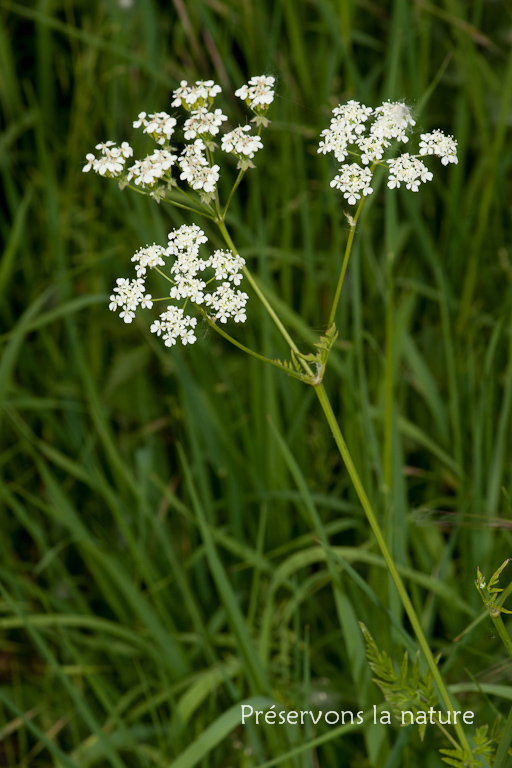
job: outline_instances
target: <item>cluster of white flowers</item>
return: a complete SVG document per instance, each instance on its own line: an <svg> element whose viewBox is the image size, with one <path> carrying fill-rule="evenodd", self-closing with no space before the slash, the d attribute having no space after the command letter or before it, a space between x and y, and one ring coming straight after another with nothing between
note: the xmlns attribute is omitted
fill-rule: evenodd
<svg viewBox="0 0 512 768"><path fill-rule="evenodd" d="M183 345L192 344L197 340L194 331L198 319L184 314L184 309L173 305L169 305L166 310L160 315L160 319L155 321L150 327L150 331L158 336L162 336L165 345L169 347L175 345L179 337Z"/></svg>
<svg viewBox="0 0 512 768"><path fill-rule="evenodd" d="M138 128L144 126L144 132L152 137L158 144L162 145L168 143L175 130L177 120L164 112L156 113L147 115L147 112L140 112L137 120L133 122L133 127Z"/></svg>
<svg viewBox="0 0 512 768"><path fill-rule="evenodd" d="M209 263L211 267L215 270L215 279L220 280L228 280L233 282L236 286L240 285L242 278L241 271L246 261L238 255L234 255L231 251L216 250L210 258Z"/></svg>
<svg viewBox="0 0 512 768"><path fill-rule="evenodd" d="M226 152L235 154L240 159L248 158L252 159L257 151L263 147L261 139L259 135L248 135L252 128L248 124L243 126L239 126L232 131L224 135L221 142L221 149Z"/></svg>
<svg viewBox="0 0 512 768"><path fill-rule="evenodd" d="M260 109L266 110L274 99L274 88L275 78L270 76L255 76L250 79L248 83L235 91L235 96L245 101L253 111Z"/></svg>
<svg viewBox="0 0 512 768"><path fill-rule="evenodd" d="M374 110L355 101L350 101L344 105L340 105L334 109L329 128L322 131L318 152L323 154L332 153L341 164L351 155L357 162L341 167L330 185L342 191L349 204L353 205L364 196L371 194L373 190L371 185L372 171L367 166L375 164L383 165L389 169L388 188L399 188L402 182L410 191L418 191L420 184L431 180L433 175L418 157L426 155L435 155L441 158L441 162L446 165L450 162L457 163L457 143L451 136L447 136L438 130L428 134L420 134L419 155L405 154L383 161L384 153L394 142L408 143L407 131L416 125L409 108L404 103L387 101Z"/></svg>
<svg viewBox="0 0 512 768"><path fill-rule="evenodd" d="M164 266L165 263L162 257L165 253L165 249L161 246L154 244L138 250L131 259L132 262L136 262L136 267L137 278L145 277L146 273L147 267L153 268L159 266Z"/></svg>
<svg viewBox="0 0 512 768"><path fill-rule="evenodd" d="M191 187L195 190L202 191L207 198L215 193L216 185L219 179L219 172L220 168L217 164L210 166L206 156L206 147L202 139L196 139L193 143L186 146L179 159L179 165L181 169L180 179L186 180Z"/></svg>
<svg viewBox="0 0 512 768"><path fill-rule="evenodd" d="M127 323L131 323L135 315L135 311L139 305L143 308L152 308L153 303L151 294L145 294L145 284L143 278L138 278L131 281L123 278L118 278L114 292L110 297L110 302L109 309L114 312L121 308L120 317Z"/></svg>
<svg viewBox="0 0 512 768"><path fill-rule="evenodd" d="M110 299L110 310L120 311L120 316L127 324L133 321L137 307L150 308L154 305L152 296L145 293L145 276L148 268L165 267L167 258L173 259L169 272L169 279L172 284L169 294L171 299L184 301L183 308L169 304L158 320L152 324L150 330L163 338L165 346L173 346L179 338L184 345L196 342L194 331L198 319L185 314L186 303L190 301L197 305L206 305L213 318L225 324L230 317L238 323L246 321L245 309L248 298L247 294L234 288L240 285L245 261L242 257L229 251L218 250L205 260L199 256L199 247L208 241L204 233L197 225L184 225L168 234L168 248L154 244L140 249L132 257L138 277L131 281L120 277ZM211 293L206 292L207 285L214 280L223 282ZM215 274L207 283L201 275L210 268Z"/></svg>
<svg viewBox="0 0 512 768"><path fill-rule="evenodd" d="M388 183L388 187L391 189L400 187L400 183L405 183L407 189L414 191L418 191L418 185L422 182L432 181L433 175L424 164L422 161L415 157L406 153L396 158L392 158L388 160L388 165L390 172Z"/></svg>
<svg viewBox="0 0 512 768"><path fill-rule="evenodd" d="M457 143L451 136L447 136L439 130L434 130L432 133L422 134L420 144L419 142L420 155L435 155L441 158L441 164L446 165L449 163L458 163L457 154Z"/></svg>
<svg viewBox="0 0 512 768"><path fill-rule="evenodd" d="M212 157L217 145L212 141L221 131L227 118L220 109L213 109L212 105L216 96L221 93L222 88L211 80L199 80L190 86L184 79L173 93L172 107L184 107L189 114L183 125L183 137L188 142L180 153L170 143L177 126L177 119L166 112L140 112L132 125L156 141L160 148L140 160L136 160L131 167L127 167L126 160L134 155L131 146L125 141L118 147L112 140L95 146L102 152L98 159L93 153L87 154L83 172L92 170L102 176L118 178L121 188L132 182L159 201L166 196L166 188L178 185L172 176L173 165L179 166L181 179L199 194L203 203L209 204L215 196L221 170ZM234 154L238 159L237 168L244 171L254 166L251 161L257 151L263 147L260 135L250 135L251 127L239 126L221 137L221 148L225 152ZM266 125L268 121L265 115L274 97L274 77L259 76L253 78L235 93L246 101L256 115L254 119L258 125Z"/></svg>
<svg viewBox="0 0 512 768"><path fill-rule="evenodd" d="M242 323L246 321L246 313L245 309L248 298L248 296L245 292L235 291L229 282L224 282L214 293L205 295L205 303L214 310L216 318L225 324L231 316L237 323Z"/></svg>
<svg viewBox="0 0 512 768"><path fill-rule="evenodd" d="M172 106L177 107L182 106L188 110L198 107L203 107L206 103L211 104L213 100L221 91L221 87L213 82L213 80L201 81L196 81L195 86L189 86L186 80L180 81L180 87L173 92L173 97Z"/></svg>
<svg viewBox="0 0 512 768"><path fill-rule="evenodd" d="M227 116L225 116L219 108L212 112L208 111L207 107L200 107L191 112L191 117L185 121L184 130L184 136L186 140L194 139L200 134L207 134L214 136L218 134L223 122L227 120Z"/></svg>
<svg viewBox="0 0 512 768"><path fill-rule="evenodd" d="M144 187L149 186L153 186L157 180L166 177L168 171L176 162L178 157L167 150L155 150L152 154L148 156L141 161L135 161L134 165L128 168L127 181L135 180L135 184Z"/></svg>
<svg viewBox="0 0 512 768"><path fill-rule="evenodd" d="M97 144L95 148L102 151L102 155L97 159L93 153L86 154L87 164L83 167L83 172L88 172L92 169L96 173L102 176L117 177L123 172L127 157L133 156L133 150L127 142L123 142L119 148L112 140L106 142Z"/></svg>
<svg viewBox="0 0 512 768"><path fill-rule="evenodd" d="M361 192L364 196L371 194L374 190L370 187L372 176L370 169L366 167L363 168L356 163L352 164L341 167L339 174L330 183L331 187L335 187L342 191L349 204L355 204L361 197Z"/></svg>
<svg viewBox="0 0 512 768"><path fill-rule="evenodd" d="M393 102L387 101L373 111L376 117L371 127L371 133L376 137L384 142L386 142L394 139L405 143L409 142L406 133L409 126L414 127L416 123L412 118L410 109L402 102Z"/></svg>

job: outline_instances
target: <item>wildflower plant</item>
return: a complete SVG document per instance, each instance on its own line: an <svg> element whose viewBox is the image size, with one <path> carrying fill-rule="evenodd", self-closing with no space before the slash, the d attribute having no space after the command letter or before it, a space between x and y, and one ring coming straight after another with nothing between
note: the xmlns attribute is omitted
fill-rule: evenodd
<svg viewBox="0 0 512 768"><path fill-rule="evenodd" d="M253 77L234 92L253 114L251 121L234 127L216 103L222 89L211 80L181 83L172 96L170 108L186 112L183 120L178 114L140 112L133 124L157 144L144 159L132 161L133 151L126 141L118 146L111 141L95 146L101 155L88 154L84 171L115 179L120 185L195 214L218 228L226 247L211 252L205 232L196 224L184 225L168 234L168 243L143 246L132 257L136 277L119 278L110 298L110 310L117 312L125 323L132 323L137 309L152 311L157 303L165 302L164 312L150 320L150 330L168 346L196 342L198 322L203 321L237 348L313 387L423 654L409 672L405 659L400 675L395 674L390 659L379 651L368 631L364 629L370 661L384 693L398 711L407 701L420 708L425 699L450 711L453 703L417 615L347 446L323 384L331 350L338 336L335 319L360 213L366 197L374 193L374 174L378 168L385 168L388 188L416 192L434 177L428 161L434 156L445 166L457 162L457 141L438 130L420 134L416 153L400 151L414 142L416 123L411 110L405 103L387 101L374 109L353 100L334 108L329 127L322 131L317 153L332 155L339 166L330 186L342 193L345 204L357 207L354 216L346 213L350 226L338 281L323 335L317 341L315 352L301 352L283 324L264 291L236 249L226 224L226 215L234 195L246 172L255 167L255 157L264 147L261 130L269 125L268 113L274 99L274 77L264 75ZM248 347L224 330L229 322L240 325L246 321L249 295L246 290L259 298L290 350L290 360L271 359ZM453 723L454 734L446 732L454 751L443 758L451 765L474 765L475 756L461 722ZM238 173L225 200L221 201L218 182L226 173L226 155L234 155ZM157 271L168 283L168 295L155 297L146 286L150 271ZM485 733L477 734L482 750L487 749ZM316 527L321 541L325 539L323 529ZM419 673L426 661L427 673Z"/></svg>

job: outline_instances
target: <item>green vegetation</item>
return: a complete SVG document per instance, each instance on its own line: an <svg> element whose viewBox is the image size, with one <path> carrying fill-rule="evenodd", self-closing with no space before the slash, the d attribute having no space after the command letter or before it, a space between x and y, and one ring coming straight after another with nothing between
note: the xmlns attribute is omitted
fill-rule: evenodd
<svg viewBox="0 0 512 768"><path fill-rule="evenodd" d="M328 318L349 232L342 195L328 186L337 165L315 151L333 106L352 97L372 106L402 98L413 108L420 131L440 128L459 140L459 165L436 168L434 181L414 194L387 190L381 175L362 210L343 288L324 384L359 474L457 710L475 711L474 727L463 726L478 764L506 767L512 734L510 674L507 568L501 572L500 608L494 624L473 583L478 570L491 575L512 552L512 264L510 213L512 89L512 14L503 2L336 2L332 0L189 0L185 3L42 0L22 3L0 0L0 70L2 209L0 404L0 765L16 768L183 768L359 766L397 768L440 766L441 754L459 767L454 728L427 725L423 743L416 727L374 725L373 710L387 705L371 674L384 674L395 703L413 700L418 685L440 706L422 654L414 664L417 642L312 388L236 350L202 323L194 347L166 349L138 320L127 327L107 307L114 279L131 273L131 255L193 217L82 172L85 155L101 140L132 140L132 122L140 111L170 111L170 93L182 79L212 78L222 86L230 115L244 123L246 110L231 94L253 74L274 74L277 95L260 151L233 199L227 219L231 235L303 355L314 353ZM241 701L259 710L363 711L362 724L241 725ZM267 313L252 293L246 325L228 329L240 342L277 361L291 356ZM224 247L217 228L198 220L215 247ZM236 175L220 178L225 200ZM371 672L360 622L368 628Z"/></svg>

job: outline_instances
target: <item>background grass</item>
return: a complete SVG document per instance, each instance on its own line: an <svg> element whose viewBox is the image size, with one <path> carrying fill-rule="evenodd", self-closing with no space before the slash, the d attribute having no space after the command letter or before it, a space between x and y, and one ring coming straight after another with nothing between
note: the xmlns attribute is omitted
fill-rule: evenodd
<svg viewBox="0 0 512 768"><path fill-rule="evenodd" d="M389 192L381 179L362 216L338 317L340 335L325 381L351 450L447 680L479 726L508 711L510 665L487 617L454 642L483 609L473 584L477 565L488 575L510 554L512 377L510 199L512 72L510 7L500 2L335 2L331 0L199 0L133 3L54 0L20 3L0 1L0 159L4 200L0 223L4 247L0 268L1 319L0 764L8 766L136 767L239 766L439 766L438 747L447 745L432 730L422 747L415 732L369 725L341 735L334 727L240 727L240 702L248 696L294 709L366 709L382 702L366 663L359 619L396 659L415 644L314 396L299 383L247 359L203 328L194 348L168 350L150 335L143 320L126 327L105 306L115 277L129 275L132 252L190 219L81 171L84 156L100 139L132 140L131 123L139 111L170 110L170 92L181 79L212 78L223 86L223 106L235 124L246 116L232 92L254 74L274 74L278 93L257 165L241 185L228 220L236 244L273 298L279 314L305 352L324 328L347 234L343 202L328 186L335 167L315 149L333 106L351 97L374 106L387 99L404 99L416 111L418 132L441 127L459 141L459 165L434 168L436 179L417 194ZM254 297L246 327L236 329L237 338L275 358L289 354ZM326 534L333 549L329 568L319 539ZM229 169L224 170L221 189L229 190Z"/></svg>

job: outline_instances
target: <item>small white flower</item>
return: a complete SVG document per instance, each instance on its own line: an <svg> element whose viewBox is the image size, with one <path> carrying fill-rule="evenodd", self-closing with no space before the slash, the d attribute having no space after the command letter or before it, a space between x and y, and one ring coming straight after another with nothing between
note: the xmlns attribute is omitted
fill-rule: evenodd
<svg viewBox="0 0 512 768"><path fill-rule="evenodd" d="M158 336L162 335L165 345L169 347L175 345L178 338L180 338L183 344L191 344L195 342L196 338L191 329L195 328L196 319L184 315L184 309L173 305L168 305L166 311L160 315L160 320L153 323L150 328L150 331Z"/></svg>
<svg viewBox="0 0 512 768"><path fill-rule="evenodd" d="M240 256L229 251L218 250L205 260L199 257L199 248L208 241L205 234L196 224L183 226L169 233L167 249L155 244L141 248L132 257L137 273L137 279L118 278L109 303L110 311L117 311L125 323L132 323L137 308L152 309L155 300L145 289L145 276L148 268L165 267L166 258L173 258L170 273L173 285L170 291L170 298L185 303L182 307L168 303L166 310L150 326L150 331L161 338L167 347L174 346L179 339L183 345L196 343L197 338L194 331L198 319L185 314L186 303L197 305L206 304L219 322L226 323L231 317L238 324L246 321L247 294L234 288L241 283L245 260ZM213 292L207 293L207 287L213 280L224 281ZM215 277L203 279L202 273L212 269Z"/></svg>
<svg viewBox="0 0 512 768"><path fill-rule="evenodd" d="M365 123L369 118L374 110L354 100L350 100L344 105L340 105L332 110L334 117L331 121L331 126L339 130L345 130L348 136L354 134L359 135L363 133L365 129Z"/></svg>
<svg viewBox="0 0 512 768"><path fill-rule="evenodd" d="M187 181L194 190L201 190L208 194L213 194L217 183L219 179L219 166L215 165L210 167L205 156L206 147L201 139L196 139L194 143L187 146L179 159L179 164L182 171L180 178Z"/></svg>

